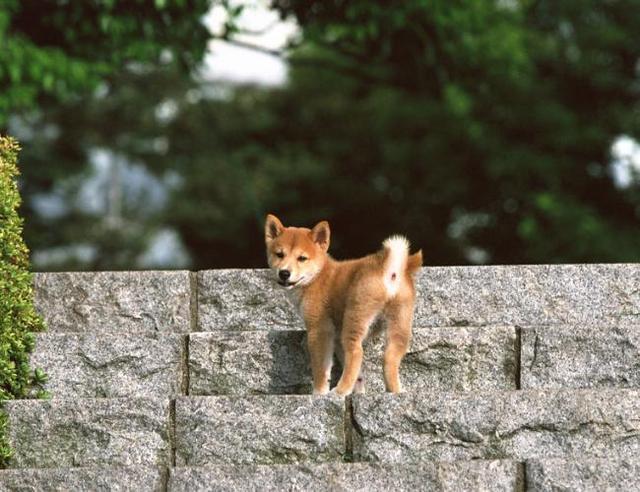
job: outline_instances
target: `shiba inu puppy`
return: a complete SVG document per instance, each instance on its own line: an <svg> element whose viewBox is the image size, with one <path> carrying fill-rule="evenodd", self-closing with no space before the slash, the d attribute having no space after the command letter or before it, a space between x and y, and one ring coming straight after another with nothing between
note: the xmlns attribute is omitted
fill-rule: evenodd
<svg viewBox="0 0 640 492"><path fill-rule="evenodd" d="M275 273L277 282L284 288L292 291L304 319L308 335L308 346L311 362L314 394L329 393L329 383L334 351L343 362L343 372L333 392L343 395L364 391L363 380L360 375L363 358L363 344L375 321L383 321L386 333L383 374L387 391L397 393L402 389L399 377L399 366L410 344L415 298L414 275L422 264L422 252L409 255L409 243L404 237L394 236L384 241L381 250L374 254L355 260L335 261L328 253L330 241L330 228L326 221L320 222L313 228L285 227L277 217L268 214L265 225L265 239L269 266Z"/></svg>

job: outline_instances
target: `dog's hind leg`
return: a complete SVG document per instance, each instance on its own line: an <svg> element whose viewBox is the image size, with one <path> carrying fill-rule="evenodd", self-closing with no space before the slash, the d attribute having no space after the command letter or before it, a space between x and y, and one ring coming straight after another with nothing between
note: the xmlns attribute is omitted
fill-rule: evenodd
<svg viewBox="0 0 640 492"><path fill-rule="evenodd" d="M385 311L385 315L387 322L386 343L384 357L384 377L386 390L393 393L398 393L402 391L402 386L400 381L399 370L401 362L409 347L411 338L411 330L413 318L414 302L413 296L408 296L402 299L394 299L388 306Z"/></svg>

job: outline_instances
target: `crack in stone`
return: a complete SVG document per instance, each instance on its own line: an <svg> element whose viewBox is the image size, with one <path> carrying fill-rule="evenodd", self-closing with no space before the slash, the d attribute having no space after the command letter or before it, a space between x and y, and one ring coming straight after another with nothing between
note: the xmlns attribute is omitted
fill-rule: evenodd
<svg viewBox="0 0 640 492"><path fill-rule="evenodd" d="M115 314L120 318L131 319L137 322L143 321L146 319L151 321L151 327L154 332L159 332L161 331L158 325L156 318L150 314L145 312L141 312L140 314L134 314L123 312L119 312Z"/></svg>
<svg viewBox="0 0 640 492"><path fill-rule="evenodd" d="M535 332L535 336L533 350L533 355L532 360L529 366L529 370L533 370L533 368L536 364L538 355L540 340L540 338L536 330Z"/></svg>
<svg viewBox="0 0 640 492"><path fill-rule="evenodd" d="M589 420L585 422L581 422L574 426L570 427L562 428L561 424L551 423L529 424L523 424L508 432L502 434L496 431L495 436L498 441L504 441L512 438L523 431L527 431L539 433L550 432L560 435L569 435L578 434L584 431L584 429L588 429L591 435L598 437L603 434L595 432L597 428L602 428L611 430L616 428L614 425L607 422ZM606 436L611 436L611 433L607 433ZM594 426L596 429L589 428Z"/></svg>

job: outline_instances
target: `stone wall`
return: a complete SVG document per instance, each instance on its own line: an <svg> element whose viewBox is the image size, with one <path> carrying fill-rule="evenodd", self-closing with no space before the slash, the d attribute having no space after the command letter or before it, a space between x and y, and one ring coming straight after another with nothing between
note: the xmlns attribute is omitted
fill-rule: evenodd
<svg viewBox="0 0 640 492"><path fill-rule="evenodd" d="M562 265L542 266L423 268L417 277L418 297L412 345L401 367L406 393L399 396L384 394L381 373L382 338L366 346L365 375L368 393L347 398L310 396L310 378L304 328L298 314L266 270L146 272L54 273L36 274L36 303L50 330L38 336L31 363L48 371L51 401L20 400L6 403L15 455L8 470L0 471L0 490L18 490L21 486L54 490L66 482L69 491L94 486L96 490L280 490L284 489L373 490L397 489L476 490L634 489L628 484L640 484L640 287L640 265ZM104 482L103 473L113 474L113 482Z"/></svg>

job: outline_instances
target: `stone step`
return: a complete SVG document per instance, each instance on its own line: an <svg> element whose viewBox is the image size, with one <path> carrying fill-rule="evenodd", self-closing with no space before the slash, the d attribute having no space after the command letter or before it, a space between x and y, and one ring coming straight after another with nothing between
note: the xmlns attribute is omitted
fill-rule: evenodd
<svg viewBox="0 0 640 492"><path fill-rule="evenodd" d="M266 491L295 490L367 491L412 491L425 490L458 492L483 490L518 492L525 490L532 492L568 491L573 490L623 492L637 491L640 484L640 458L622 460L592 459L571 460L557 459L532 460L523 463L507 460L481 460L444 462L424 461L414 464L354 463L332 464L272 465L224 465L205 467L177 467L170 470L168 490L178 492L191 492L216 490L233 491L257 490Z"/></svg>
<svg viewBox="0 0 640 492"><path fill-rule="evenodd" d="M311 394L309 359L306 350L306 333L300 330L282 331L271 330L237 331L223 331L191 333L189 337L189 395L292 394Z"/></svg>
<svg viewBox="0 0 640 492"><path fill-rule="evenodd" d="M640 490L640 459L636 458L629 459L591 459L569 460L555 459L533 460L526 463L526 490L540 492L570 491L575 490L590 491L627 492Z"/></svg>
<svg viewBox="0 0 640 492"><path fill-rule="evenodd" d="M353 454L356 461L406 462L432 460L511 459L520 460L560 457L627 458L639 456L640 450L640 390L523 390L506 392L453 394L449 393L414 393L397 396L389 395L357 395L352 399Z"/></svg>
<svg viewBox="0 0 640 492"><path fill-rule="evenodd" d="M175 401L176 465L181 466L197 466L226 463L272 464L310 462L341 462L346 452L345 423L345 402L343 398L333 397L293 396L267 396L182 397Z"/></svg>
<svg viewBox="0 0 640 492"><path fill-rule="evenodd" d="M591 264L587 265L551 265L436 267L423 268L417 276L416 326L542 325L599 323L611 326L629 323L638 323L640 316L640 264ZM303 325L295 307L273 281L273 274L266 270L236 270L204 270L197 273L198 326L200 331L258 329L302 329Z"/></svg>
<svg viewBox="0 0 640 492"><path fill-rule="evenodd" d="M155 334L139 333L51 333L37 334L35 348L31 358L31 366L43 368L49 374L45 388L56 398L72 397L83 398L145 397L171 398L184 393L186 380L185 358L186 346L186 337L170 333Z"/></svg>
<svg viewBox="0 0 640 492"><path fill-rule="evenodd" d="M402 491L433 490L458 492L484 490L518 492L525 490L533 492L548 492L560 490L601 490L625 492L637 490L640 483L640 459L617 460L601 459L582 459L576 460L554 459L532 460L522 463L506 460L484 460L441 462L425 461L413 464L352 463L279 465L222 465L203 467L87 467L65 468L13 469L0 470L0 492L21 492L28 490L47 492L62 491L74 492L95 491L131 491L152 492L165 490L169 492L234 491L326 490L339 491Z"/></svg>
<svg viewBox="0 0 640 492"><path fill-rule="evenodd" d="M170 425L170 400L142 398L118 399L63 399L41 400L14 400L5 402L4 409L8 416L8 433L14 452L9 464L9 468L41 468L54 467L166 465L171 464Z"/></svg>
<svg viewBox="0 0 640 492"><path fill-rule="evenodd" d="M541 265L479 266L423 268L417 279L418 288L416 316L420 324L432 326L510 324L517 325L587 324L595 322L610 325L638 322L640 314L640 264L582 264L578 265Z"/></svg>
<svg viewBox="0 0 640 492"><path fill-rule="evenodd" d="M304 325L297 310L284 290L277 285L271 272L265 269L217 269L197 272L197 304L198 308L197 325L199 331L229 330L282 329L304 329Z"/></svg>
<svg viewBox="0 0 640 492"><path fill-rule="evenodd" d="M38 310L44 317L49 331L64 332L148 332L185 333L191 331L192 309L196 304L192 300L192 275L187 271L138 271L134 272L84 272L40 273L34 274L35 303Z"/></svg>
<svg viewBox="0 0 640 492"><path fill-rule="evenodd" d="M36 303L51 331L138 331L186 333L195 329L199 331L258 329L303 329L303 324L293 304L273 281L271 272L264 270L236 269L201 271L196 276L184 271L40 273L35 275ZM601 323L609 326L638 323L640 315L640 264L593 264L589 265L545 265L423 268L417 276L416 326L539 325Z"/></svg>
<svg viewBox="0 0 640 492"><path fill-rule="evenodd" d="M521 360L521 388L602 388L606 387L627 388L640 388L640 325L618 326L579 326L526 327L521 330L522 355Z"/></svg>
<svg viewBox="0 0 640 492"><path fill-rule="evenodd" d="M402 395L359 395L347 400L333 396L263 395L251 396L179 397L174 401L143 398L109 399L20 400L6 402L5 407L9 420L9 437L15 452L9 468L169 466L197 467L224 464L289 464L338 463L351 458L358 462L408 463L488 459L524 460L557 458L570 459L636 459L640 450L640 390L520 390L500 392L444 393L425 392Z"/></svg>
<svg viewBox="0 0 640 492"><path fill-rule="evenodd" d="M305 332L295 330L223 331L193 333L188 336L189 375L185 364L187 336L169 333L38 333L30 364L45 369L49 376L46 388L54 397L103 398L131 396L169 398L185 394L187 379L191 395L256 394L309 394L311 390ZM480 391L516 389L519 369L521 389L562 388L640 388L640 326L578 326L562 325L550 327L522 327L521 332L521 357L519 366L516 328L496 326L476 327L439 327L415 329L411 347L401 367L403 383L407 391ZM381 371L384 340L380 337L365 348L364 374L368 393L385 392Z"/></svg>
<svg viewBox="0 0 640 492"><path fill-rule="evenodd" d="M144 492L158 492L163 490L167 481L168 469L163 468L139 466L135 467L106 467L48 468L18 469L10 469L0 470L0 491L15 492L37 491L42 492L84 492L88 491L101 492L117 491Z"/></svg>
<svg viewBox="0 0 640 492"><path fill-rule="evenodd" d="M564 457L625 458L636 456L640 448L640 390L519 390L515 391L458 393L422 392L400 395L356 395L348 402L335 397L285 396L187 397L176 400L176 464L183 466L201 466L226 463L272 464L339 461L352 451L355 461L387 462L448 461L478 459L505 459L524 460L538 458Z"/></svg>
<svg viewBox="0 0 640 492"><path fill-rule="evenodd" d="M213 332L192 333L189 337L189 395L246 394L309 394L311 390L311 378L306 345L306 333L298 330L280 331L273 330L235 331L222 330ZM403 384L408 392L430 389L437 391L503 390L516 389L517 369L516 331L514 327L490 327L428 328L414 330L411 348L401 367ZM368 392L385 392L382 373L383 336L365 347L364 373Z"/></svg>
<svg viewBox="0 0 640 492"><path fill-rule="evenodd" d="M203 467L179 467L171 469L168 490L178 492L215 491L244 491L249 490L272 491L291 490L300 491L319 490L342 491L416 491L420 490L469 491L485 490L514 492L521 490L523 480L522 465L509 461L476 461L462 462L428 462L394 465L358 463L285 465L234 465Z"/></svg>

